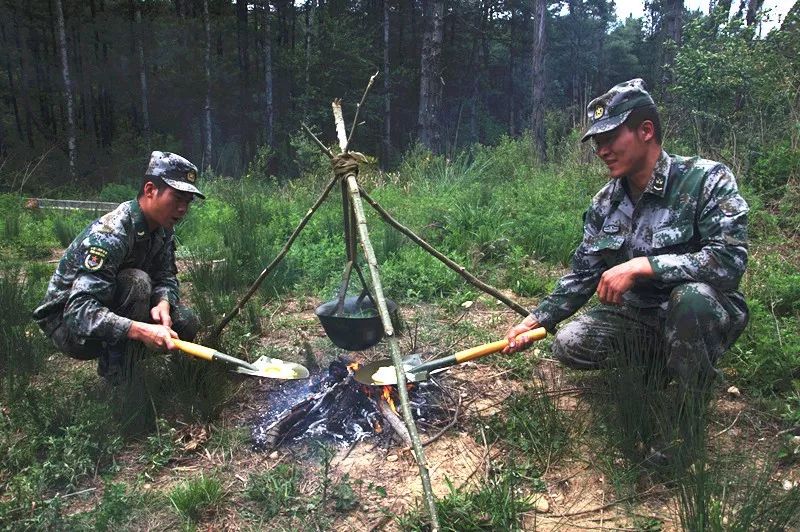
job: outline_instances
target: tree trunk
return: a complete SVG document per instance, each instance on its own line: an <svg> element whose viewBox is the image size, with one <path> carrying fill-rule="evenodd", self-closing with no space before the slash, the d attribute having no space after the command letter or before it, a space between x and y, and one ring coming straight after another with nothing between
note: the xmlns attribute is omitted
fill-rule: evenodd
<svg viewBox="0 0 800 532"><path fill-rule="evenodd" d="M17 133L20 140L24 140L23 128L17 101L17 92L10 60L11 50L6 25L0 20L0 34L2 34L2 49L4 53L3 61L6 72L9 85L9 99L13 111ZM5 8L0 11L0 17L3 21L12 19L6 12Z"/></svg>
<svg viewBox="0 0 800 532"><path fill-rule="evenodd" d="M418 121L418 141L436 154L441 150L441 130L439 120L443 81L440 64L443 35L443 0L427 0L425 4L425 28L421 55L419 104Z"/></svg>
<svg viewBox="0 0 800 532"><path fill-rule="evenodd" d="M62 73L65 89L65 99L67 119L68 150L69 158L70 176L73 181L76 179L77 144L73 104L72 87L69 68L64 16L61 0L55 0L59 45L60 50Z"/></svg>
<svg viewBox="0 0 800 532"><path fill-rule="evenodd" d="M134 33L135 37L140 69L139 74L141 97L142 127L147 149L150 150L151 146L151 128L149 116L148 93L147 70L144 53L141 7L139 0L134 0L136 29Z"/></svg>
<svg viewBox="0 0 800 532"><path fill-rule="evenodd" d="M545 82L544 73L544 62L546 41L545 37L546 33L545 23L546 19L546 0L534 0L534 11L532 63L532 121L531 126L534 153L540 162L546 161L546 143L544 117L544 108L545 104L544 97Z"/></svg>
<svg viewBox="0 0 800 532"><path fill-rule="evenodd" d="M764 0L747 0L747 5L746 22L747 26L751 26L756 23L756 18L763 5Z"/></svg>
<svg viewBox="0 0 800 532"><path fill-rule="evenodd" d="M304 77L305 83L303 91L304 95L302 112L304 119L308 119L311 103L311 86L310 79L311 61L312 47L315 41L314 37L315 29L316 7L316 0L309 0L306 7L305 49L305 64Z"/></svg>
<svg viewBox="0 0 800 532"><path fill-rule="evenodd" d="M271 9L270 2L265 2L264 11L265 16L263 29L264 33L264 67L265 81L264 104L265 130L265 144L271 148L274 146L274 122L273 101L274 97L273 88L272 45L272 33L270 27Z"/></svg>
<svg viewBox="0 0 800 532"><path fill-rule="evenodd" d="M208 0L203 0L205 35L206 39L205 46L205 57L204 61L205 65L206 92L204 113L205 123L205 140L203 154L203 169L212 167L212 118L211 95L211 28L208 4Z"/></svg>
<svg viewBox="0 0 800 532"><path fill-rule="evenodd" d="M383 156L381 159L381 167L385 169L388 168L391 157L391 99L390 76L390 4L390 0L383 0L383 74L384 96L383 145Z"/></svg>
<svg viewBox="0 0 800 532"><path fill-rule="evenodd" d="M509 8L511 12L510 24L509 55L508 78L507 90L508 98L507 105L508 103L507 114L509 123L508 126L509 135L512 137L516 136L517 131L516 118L516 93L515 89L516 59L516 48L514 44L517 39L521 39L521 35L518 35L517 30L519 15L518 11L517 0L511 0L509 3Z"/></svg>

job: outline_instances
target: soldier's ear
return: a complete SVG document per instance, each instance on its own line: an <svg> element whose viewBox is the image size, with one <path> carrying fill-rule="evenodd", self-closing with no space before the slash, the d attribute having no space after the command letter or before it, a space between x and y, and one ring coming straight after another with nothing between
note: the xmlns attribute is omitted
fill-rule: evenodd
<svg viewBox="0 0 800 532"><path fill-rule="evenodd" d="M143 195L148 198L154 198L158 191L158 187L151 181L147 181L144 186L143 190L144 194Z"/></svg>
<svg viewBox="0 0 800 532"><path fill-rule="evenodd" d="M638 132L641 138L644 142L648 142L655 139L655 127L652 121L648 120L645 120L640 124Z"/></svg>

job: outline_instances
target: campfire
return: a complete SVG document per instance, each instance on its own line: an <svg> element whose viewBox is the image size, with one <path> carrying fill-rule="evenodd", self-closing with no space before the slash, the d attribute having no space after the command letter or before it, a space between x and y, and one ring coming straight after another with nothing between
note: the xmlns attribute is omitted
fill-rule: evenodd
<svg viewBox="0 0 800 532"><path fill-rule="evenodd" d="M410 437L394 403L398 400L396 386L366 386L356 381L353 375L359 365L340 358L332 362L326 371L313 375L308 380L286 382L270 393L268 410L258 419L252 433L256 449L264 450L308 439L319 439L348 444L367 439L377 439L389 445L393 440L402 445L411 446ZM409 383L407 387L414 420L423 433L439 431L455 417L448 406L449 393L435 379L420 383Z"/></svg>

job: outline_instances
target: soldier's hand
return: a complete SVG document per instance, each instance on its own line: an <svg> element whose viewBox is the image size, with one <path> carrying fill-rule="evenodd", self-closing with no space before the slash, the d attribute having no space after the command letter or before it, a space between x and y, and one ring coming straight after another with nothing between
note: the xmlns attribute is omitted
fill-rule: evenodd
<svg viewBox="0 0 800 532"><path fill-rule="evenodd" d="M146 345L149 349L158 350L172 350L177 348L174 343L171 338L178 338L177 333L170 328L160 324L151 324L133 321L131 327L128 332L128 338L140 341Z"/></svg>
<svg viewBox="0 0 800 532"><path fill-rule="evenodd" d="M607 270L602 274L597 290L598 297L602 303L607 304L620 305L623 301L623 295L632 288L637 279L641 277L652 277L654 273L650 264L646 257L637 257L622 264L613 267Z"/></svg>
<svg viewBox="0 0 800 532"><path fill-rule="evenodd" d="M518 340L516 336L541 326L532 316L527 316L521 323L510 328L506 334L506 338L510 344L502 350L502 354L509 354L526 349L528 347L533 343L533 340L526 339Z"/></svg>
<svg viewBox="0 0 800 532"><path fill-rule="evenodd" d="M163 325L168 328L172 328L172 321L170 311L171 310L169 302L165 300L162 300L150 310L151 318L155 323Z"/></svg>

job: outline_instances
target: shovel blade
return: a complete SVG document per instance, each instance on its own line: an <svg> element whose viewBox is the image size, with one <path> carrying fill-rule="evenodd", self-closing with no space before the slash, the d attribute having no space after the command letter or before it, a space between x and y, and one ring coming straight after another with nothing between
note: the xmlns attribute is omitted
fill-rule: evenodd
<svg viewBox="0 0 800 532"><path fill-rule="evenodd" d="M238 366L234 371L243 374L260 377L284 380L304 379L309 377L309 373L308 369L299 364L272 358L266 356L262 356L251 364L257 368L257 371L247 369Z"/></svg>

